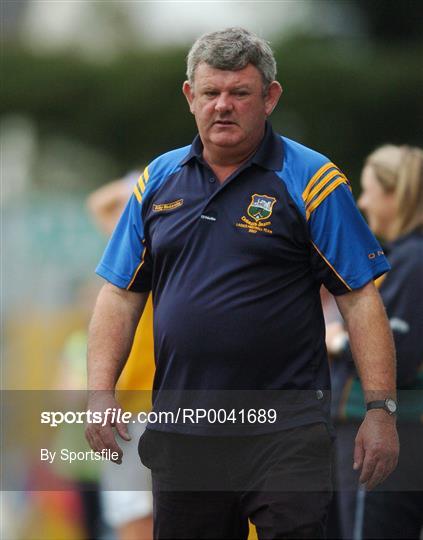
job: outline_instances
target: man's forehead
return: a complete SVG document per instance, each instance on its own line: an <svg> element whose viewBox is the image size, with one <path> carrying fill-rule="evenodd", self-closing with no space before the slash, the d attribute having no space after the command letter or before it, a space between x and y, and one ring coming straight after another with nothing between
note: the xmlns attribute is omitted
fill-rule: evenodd
<svg viewBox="0 0 423 540"><path fill-rule="evenodd" d="M231 86L242 85L254 85L262 82L261 74L256 67L250 64L239 70L226 70L215 68L204 62L202 62L196 67L194 82L197 85L204 86L212 84L230 84Z"/></svg>

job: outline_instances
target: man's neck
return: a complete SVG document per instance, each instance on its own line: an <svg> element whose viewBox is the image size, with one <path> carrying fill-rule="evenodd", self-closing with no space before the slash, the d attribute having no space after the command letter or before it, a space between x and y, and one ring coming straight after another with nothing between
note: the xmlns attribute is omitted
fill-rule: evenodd
<svg viewBox="0 0 423 540"><path fill-rule="evenodd" d="M208 147L209 148L204 147L203 152L203 158L212 169L216 175L220 183L222 183L234 172L253 156L261 142L261 139L255 147L245 150L237 151L231 148L222 149L221 147L215 149Z"/></svg>

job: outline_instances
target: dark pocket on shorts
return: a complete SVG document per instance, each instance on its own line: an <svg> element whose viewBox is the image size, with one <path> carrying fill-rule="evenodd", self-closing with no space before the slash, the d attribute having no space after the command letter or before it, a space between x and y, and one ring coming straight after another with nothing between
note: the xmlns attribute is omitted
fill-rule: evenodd
<svg viewBox="0 0 423 540"><path fill-rule="evenodd" d="M174 437L178 439L184 436L171 434L151 429L146 429L140 438L138 445L138 453L142 464L153 472L160 475L167 474L173 470L178 464L178 448L175 444Z"/></svg>
<svg viewBox="0 0 423 540"><path fill-rule="evenodd" d="M216 449L217 443L206 437L170 433L146 429L139 441L138 451L141 462L151 470L154 479L171 489L178 491L198 491L210 489L222 489L222 477L225 473L224 465L217 459Z"/></svg>
<svg viewBox="0 0 423 540"><path fill-rule="evenodd" d="M327 424L323 422L307 426L306 437L307 442L309 442L311 448L316 454L321 453L324 457L331 453L333 442Z"/></svg>
<svg viewBox="0 0 423 540"><path fill-rule="evenodd" d="M150 455L149 448L149 442L148 440L151 432L147 429L145 429L140 438L138 444L138 454L140 458L141 463L146 467L150 469L151 467L149 456Z"/></svg>
<svg viewBox="0 0 423 540"><path fill-rule="evenodd" d="M271 443L271 458L266 475L266 488L270 491L280 490L305 492L314 491L327 491L331 489L331 467L332 441L325 423L316 423L297 427L278 434Z"/></svg>

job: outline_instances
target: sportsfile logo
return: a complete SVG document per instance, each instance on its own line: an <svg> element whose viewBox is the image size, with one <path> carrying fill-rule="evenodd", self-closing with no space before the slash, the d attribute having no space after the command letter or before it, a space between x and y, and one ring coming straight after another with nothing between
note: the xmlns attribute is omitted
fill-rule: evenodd
<svg viewBox="0 0 423 540"><path fill-rule="evenodd" d="M40 422L54 428L64 424L98 424L103 427L117 423L164 424L196 424L205 422L211 424L237 423L244 424L267 423L274 424L277 420L277 411L272 408L228 409L222 408L218 409L210 408L178 408L172 411L141 411L134 414L128 411L110 407L103 411L41 411Z"/></svg>

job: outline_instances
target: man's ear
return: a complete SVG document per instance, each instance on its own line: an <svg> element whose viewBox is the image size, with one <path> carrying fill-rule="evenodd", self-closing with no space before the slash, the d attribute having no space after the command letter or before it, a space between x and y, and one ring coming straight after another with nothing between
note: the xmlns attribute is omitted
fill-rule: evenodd
<svg viewBox="0 0 423 540"><path fill-rule="evenodd" d="M277 104L283 91L282 87L278 81L272 81L269 86L265 98L265 111L267 116L270 116Z"/></svg>
<svg viewBox="0 0 423 540"><path fill-rule="evenodd" d="M183 84L182 90L188 102L191 113L194 114L194 94L191 86L189 82L190 81L185 81Z"/></svg>

